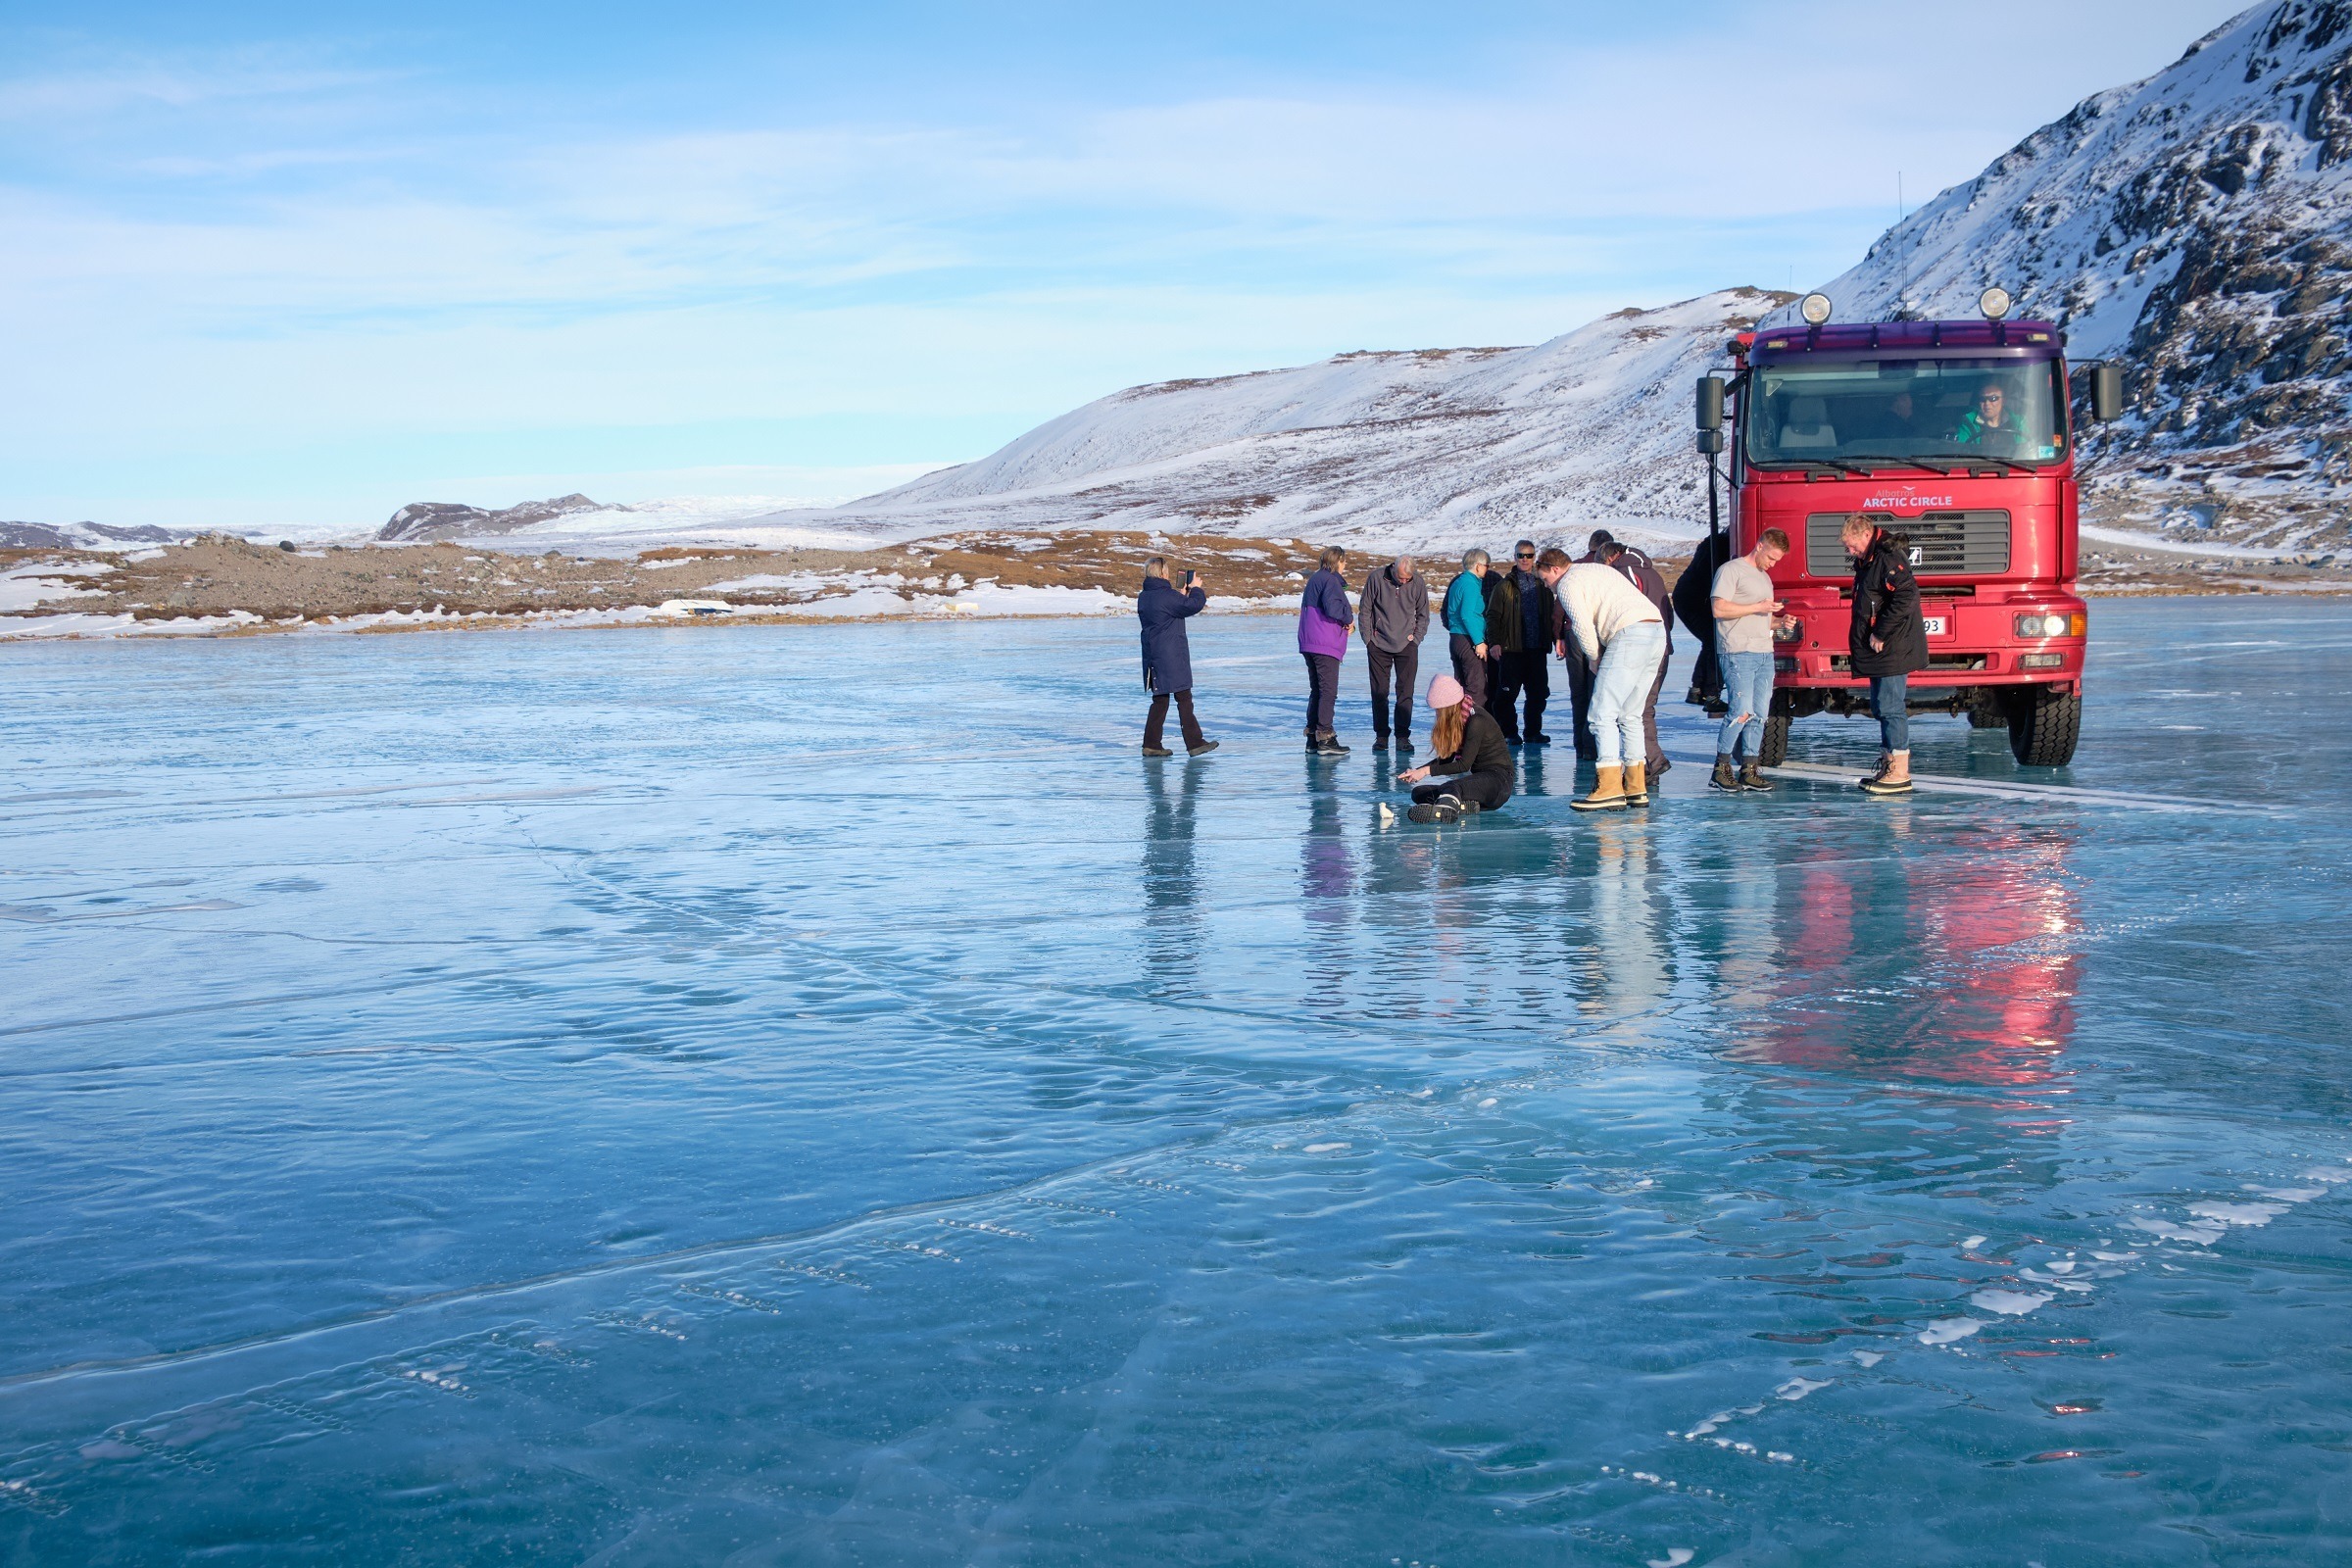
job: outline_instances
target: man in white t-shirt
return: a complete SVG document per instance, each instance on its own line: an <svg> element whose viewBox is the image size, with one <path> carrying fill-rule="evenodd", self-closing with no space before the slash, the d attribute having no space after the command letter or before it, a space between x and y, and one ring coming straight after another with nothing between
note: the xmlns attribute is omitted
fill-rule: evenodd
<svg viewBox="0 0 2352 1568"><path fill-rule="evenodd" d="M1769 791L1773 786L1760 775L1758 759L1775 685L1774 631L1784 605L1776 597L1770 573L1790 548L1787 533L1777 527L1764 530L1751 553L1726 563L1716 573L1712 585L1712 605L1728 714L1721 729L1710 787L1727 792ZM1744 752L1743 764L1735 773L1735 763Z"/></svg>

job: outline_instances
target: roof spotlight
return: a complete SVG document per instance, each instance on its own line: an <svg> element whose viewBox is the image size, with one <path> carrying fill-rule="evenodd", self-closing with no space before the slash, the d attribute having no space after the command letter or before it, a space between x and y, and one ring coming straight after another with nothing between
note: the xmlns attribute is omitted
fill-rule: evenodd
<svg viewBox="0 0 2352 1568"><path fill-rule="evenodd" d="M1799 306L1800 316L1809 325L1818 326L1827 322L1832 315L1832 302L1827 295L1815 291L1804 297Z"/></svg>
<svg viewBox="0 0 2352 1568"><path fill-rule="evenodd" d="M1996 285L1986 288L1980 297L1979 303L1980 311L1987 320L1997 320L2005 318L2012 308L2014 300L2007 290Z"/></svg>

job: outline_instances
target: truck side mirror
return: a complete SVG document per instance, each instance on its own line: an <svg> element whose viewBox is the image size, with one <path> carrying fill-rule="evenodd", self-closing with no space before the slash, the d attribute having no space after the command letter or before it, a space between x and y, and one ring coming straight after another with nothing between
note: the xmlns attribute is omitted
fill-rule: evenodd
<svg viewBox="0 0 2352 1568"><path fill-rule="evenodd" d="M1702 455L1712 456L1719 455L1726 450L1725 432L1720 427L1700 430L1696 437L1696 449Z"/></svg>
<svg viewBox="0 0 2352 1568"><path fill-rule="evenodd" d="M2123 411L2124 391L2122 368L2112 365L2099 365L2092 368L2090 386L2090 412L2094 421L2105 422L2119 418Z"/></svg>
<svg viewBox="0 0 2352 1568"><path fill-rule="evenodd" d="M1710 375L1698 378L1696 385L1695 427L1701 431L1719 431L1723 424L1726 384L1720 377Z"/></svg>

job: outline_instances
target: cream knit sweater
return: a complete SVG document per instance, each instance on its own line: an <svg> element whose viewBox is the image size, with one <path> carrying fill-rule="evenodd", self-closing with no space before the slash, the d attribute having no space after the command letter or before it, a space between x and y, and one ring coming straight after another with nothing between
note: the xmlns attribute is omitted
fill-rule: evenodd
<svg viewBox="0 0 2352 1568"><path fill-rule="evenodd" d="M1620 572L1606 564L1582 564L1570 566L1557 584L1556 594L1568 617L1576 639L1589 661L1597 663L1604 648L1625 626L1640 622L1660 623L1662 616L1648 599Z"/></svg>

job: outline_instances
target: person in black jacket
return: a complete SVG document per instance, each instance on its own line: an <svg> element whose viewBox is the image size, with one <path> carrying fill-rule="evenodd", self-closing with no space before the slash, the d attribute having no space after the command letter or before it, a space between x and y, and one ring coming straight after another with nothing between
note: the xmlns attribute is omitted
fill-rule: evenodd
<svg viewBox="0 0 2352 1568"><path fill-rule="evenodd" d="M1673 765L1662 750L1656 722L1656 709L1674 649L1672 629L1676 616L1669 588L1648 553L1614 539L1602 549L1602 561L1630 580L1657 610L1666 634L1665 647L1643 707L1646 777L1654 781Z"/></svg>
<svg viewBox="0 0 2352 1568"><path fill-rule="evenodd" d="M1911 792L1907 728L1907 677L1929 663L1919 589L1908 559L1907 540L1879 528L1859 513L1848 517L1841 530L1841 543L1855 564L1849 642L1849 664L1853 673L1870 679L1872 712L1881 724L1883 756L1878 771L1858 784L1861 790L1878 796Z"/></svg>
<svg viewBox="0 0 2352 1568"><path fill-rule="evenodd" d="M1508 801L1516 778L1509 747L1494 716L1466 693L1459 680L1444 675L1432 679L1427 698L1433 714L1432 735L1434 761L1396 774L1397 782L1415 785L1409 818L1417 822L1451 822L1466 814L1497 808ZM1460 775L1444 783L1423 783L1433 772Z"/></svg>
<svg viewBox="0 0 2352 1568"><path fill-rule="evenodd" d="M1166 558L1154 556L1145 564L1145 579L1136 605L1141 628L1144 685L1152 695L1142 751L1147 758L1174 755L1162 745L1164 720L1171 697L1175 700L1188 755L1197 758L1216 749L1217 743L1204 738L1196 717L1192 694L1193 679L1185 620L1204 609L1207 594L1194 573L1187 572L1187 588L1180 593L1170 582Z"/></svg>
<svg viewBox="0 0 2352 1568"><path fill-rule="evenodd" d="M1723 699L1724 676L1718 661L1717 628L1712 607L1712 585L1716 574L1731 557L1728 536L1713 532L1697 541L1690 563L1674 586L1672 600L1676 615L1699 643L1686 703L1711 707Z"/></svg>

